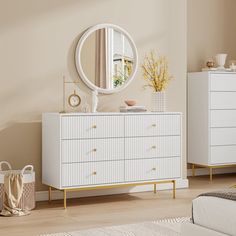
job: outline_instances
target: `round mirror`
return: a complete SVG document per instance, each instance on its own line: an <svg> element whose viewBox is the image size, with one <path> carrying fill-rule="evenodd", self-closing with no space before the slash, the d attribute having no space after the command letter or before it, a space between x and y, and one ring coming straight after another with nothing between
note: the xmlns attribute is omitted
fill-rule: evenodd
<svg viewBox="0 0 236 236"><path fill-rule="evenodd" d="M137 71L138 59L137 49L130 35L124 30L118 26L110 24L99 24L88 29L81 37L76 48L75 58L77 70L81 78L90 89L96 90L100 93L104 93L108 94L120 91L126 87L133 79Z"/></svg>

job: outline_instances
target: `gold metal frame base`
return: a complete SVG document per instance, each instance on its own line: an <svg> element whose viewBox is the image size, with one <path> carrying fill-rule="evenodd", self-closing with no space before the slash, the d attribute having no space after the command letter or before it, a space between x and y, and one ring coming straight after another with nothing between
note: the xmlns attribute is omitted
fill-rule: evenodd
<svg viewBox="0 0 236 236"><path fill-rule="evenodd" d="M213 179L213 169L225 168L232 167L236 167L236 164L228 165L204 165L202 164L188 163L192 165L192 175L194 178L195 174L195 167L198 167L209 168L209 173L210 181L214 180Z"/></svg>
<svg viewBox="0 0 236 236"><path fill-rule="evenodd" d="M173 187L172 194L174 200L176 197L176 180L165 180L163 181L148 182L136 183L129 183L113 185L95 186L88 187L74 188L58 189L51 186L49 186L48 193L48 199L50 203L52 200L52 188L56 189L60 191L63 191L64 209L68 208L67 207L67 192L79 191L88 190L107 189L123 187L135 186L148 185L152 184L154 185L154 189L153 191L156 195L157 191L157 187L156 189L157 184L161 184L172 183Z"/></svg>

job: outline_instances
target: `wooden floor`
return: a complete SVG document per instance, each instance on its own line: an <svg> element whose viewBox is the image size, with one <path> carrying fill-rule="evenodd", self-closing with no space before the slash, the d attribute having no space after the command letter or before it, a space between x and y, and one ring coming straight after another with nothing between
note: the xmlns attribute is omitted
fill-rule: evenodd
<svg viewBox="0 0 236 236"><path fill-rule="evenodd" d="M177 190L177 199L172 199L171 191L161 191L156 194L150 192L107 196L68 200L68 206L67 210L63 210L62 205L62 201L53 201L52 205L47 202L41 202L37 204L36 210L32 211L31 215L26 217L0 218L0 236L19 236L38 235L44 233L48 233L68 231L76 231L82 229L105 226L155 220L161 218L170 217L191 216L191 201L199 194L207 191L231 186L236 183L236 174L233 175L215 175L212 183L209 182L209 178L205 176L190 178L190 189L185 189Z"/></svg>

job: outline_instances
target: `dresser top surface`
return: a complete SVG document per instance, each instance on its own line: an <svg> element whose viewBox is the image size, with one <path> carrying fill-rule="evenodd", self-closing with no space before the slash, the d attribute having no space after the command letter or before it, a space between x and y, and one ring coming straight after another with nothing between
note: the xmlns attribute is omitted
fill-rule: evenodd
<svg viewBox="0 0 236 236"><path fill-rule="evenodd" d="M222 71L218 70L220 71L215 70L217 71L211 70L213 71L208 70L210 71L206 71L194 72L188 72L189 75L200 74L236 74L236 72L232 71Z"/></svg>
<svg viewBox="0 0 236 236"><path fill-rule="evenodd" d="M88 113L76 112L66 113L50 112L46 112L48 113L43 113L45 116L45 114L48 115L67 116L120 116L137 115L180 115L183 113L179 112L123 112L125 113L119 112L104 112Z"/></svg>

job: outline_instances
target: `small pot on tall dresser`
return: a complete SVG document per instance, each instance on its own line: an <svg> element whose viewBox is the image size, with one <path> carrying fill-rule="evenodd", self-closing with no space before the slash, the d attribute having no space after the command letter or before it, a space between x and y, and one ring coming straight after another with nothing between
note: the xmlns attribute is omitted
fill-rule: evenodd
<svg viewBox="0 0 236 236"><path fill-rule="evenodd" d="M49 196L51 196L51 187L64 191L64 207L66 207L66 192L71 190L82 190L102 188L112 188L124 186L133 186L137 185L154 184L154 192L156 192L156 183L169 183L173 184L173 197L175 197L175 180L182 180L181 161L181 130L182 114L177 112L167 113L86 113L70 113L47 113L43 114L43 183L50 186Z"/></svg>

